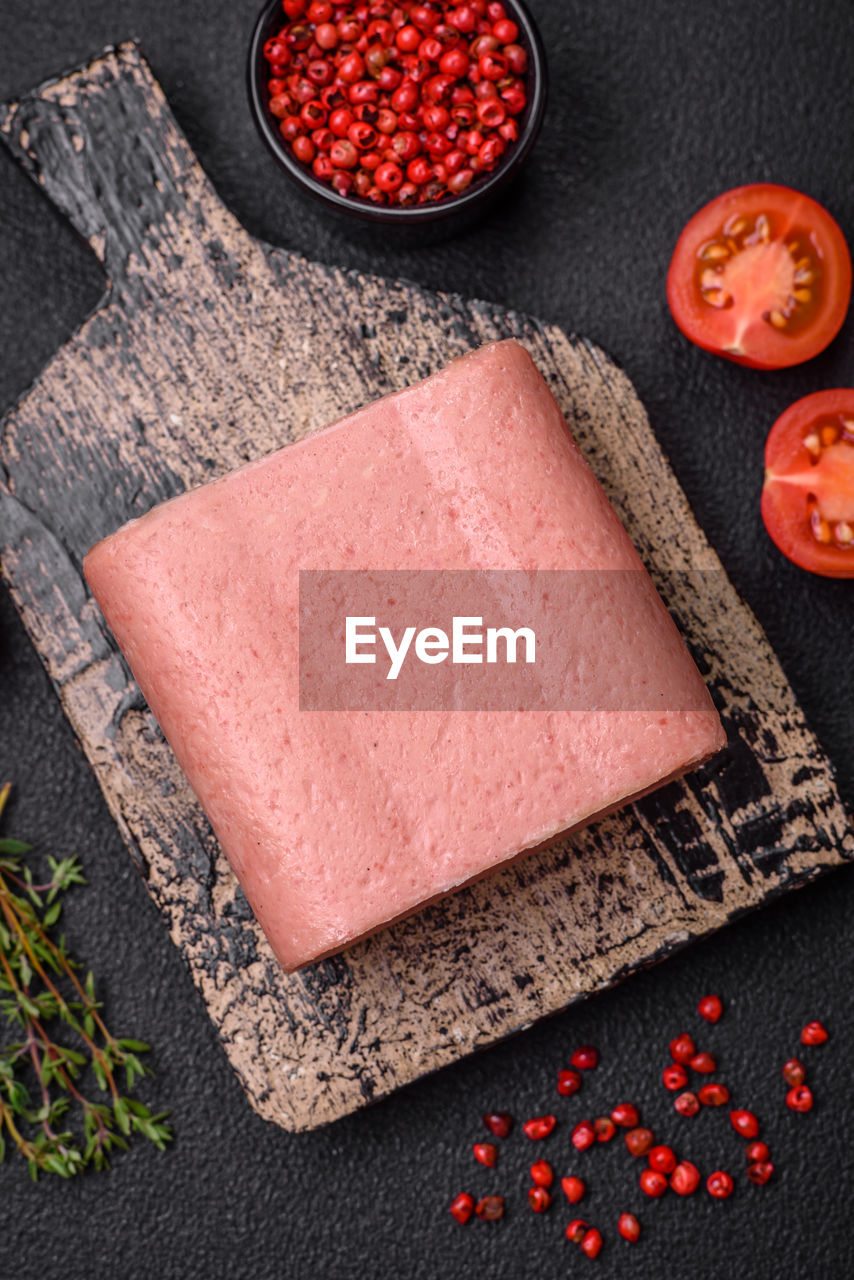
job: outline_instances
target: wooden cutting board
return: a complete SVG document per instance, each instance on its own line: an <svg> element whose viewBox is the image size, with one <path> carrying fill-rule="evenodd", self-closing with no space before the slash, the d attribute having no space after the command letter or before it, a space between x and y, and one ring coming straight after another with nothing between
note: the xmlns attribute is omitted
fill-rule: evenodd
<svg viewBox="0 0 854 1280"><path fill-rule="evenodd" d="M130 43L0 109L0 132L14 156L88 240L110 279L102 305L61 350L2 426L2 571L139 869L181 951L252 1105L266 1118L293 1131L321 1125L611 983L777 894L853 857L854 843L827 763L757 622L738 597L694 520L629 382L594 345L548 325L485 305L317 265L251 239L219 202L136 47ZM282 975L196 803L86 589L79 566L87 547L131 516L425 375L478 343L511 335L526 343L564 410L582 449L650 567L713 690L729 733L729 749L697 773L323 963L293 976Z"/></svg>

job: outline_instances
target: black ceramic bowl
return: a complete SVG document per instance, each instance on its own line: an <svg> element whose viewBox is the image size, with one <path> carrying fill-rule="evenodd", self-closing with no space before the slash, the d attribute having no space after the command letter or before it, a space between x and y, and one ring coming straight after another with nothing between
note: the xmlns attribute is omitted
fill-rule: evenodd
<svg viewBox="0 0 854 1280"><path fill-rule="evenodd" d="M269 74L263 51L264 43L286 23L280 0L272 0L264 6L254 27L249 52L248 77L250 102L256 123L262 137L275 159L299 188L335 214L383 229L392 226L425 232L452 232L474 221L519 172L534 145L540 130L547 94L547 68L542 42L532 18L520 0L503 0L508 15L519 27L519 41L528 51L529 63L525 78L528 101L524 112L519 118L520 133L494 170L478 177L464 193L421 205L405 207L376 205L357 196L342 196L314 176L310 167L299 162L279 132L279 122L269 110L266 84Z"/></svg>

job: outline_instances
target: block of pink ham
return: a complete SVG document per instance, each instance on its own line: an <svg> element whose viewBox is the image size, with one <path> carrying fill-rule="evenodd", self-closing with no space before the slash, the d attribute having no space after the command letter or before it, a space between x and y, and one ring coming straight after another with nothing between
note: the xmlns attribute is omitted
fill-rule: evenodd
<svg viewBox="0 0 854 1280"><path fill-rule="evenodd" d="M160 506L96 544L84 561L93 592L283 967L289 971L332 953L566 830L581 825L695 766L724 744L722 727L696 668L608 501L577 449L553 397L524 347L510 340L476 350L418 385L378 401L326 429ZM617 653L608 679L630 697L646 671L673 692L672 710L485 710L307 711L299 709L299 570L617 569L642 586L645 606L611 604L608 628L594 609L573 620L574 652L602 651L612 624L631 631L632 644Z"/></svg>

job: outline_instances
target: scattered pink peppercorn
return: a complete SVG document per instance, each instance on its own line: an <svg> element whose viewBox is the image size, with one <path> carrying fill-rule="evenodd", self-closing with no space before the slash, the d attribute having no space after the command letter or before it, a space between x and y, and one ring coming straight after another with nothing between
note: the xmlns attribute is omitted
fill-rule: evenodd
<svg viewBox="0 0 854 1280"><path fill-rule="evenodd" d="M791 1110L801 1113L805 1113L811 1110L813 1105L813 1097L811 1089L806 1085L802 1085L791 1088L786 1095L786 1104Z"/></svg>
<svg viewBox="0 0 854 1280"><path fill-rule="evenodd" d="M627 1212L620 1214L618 1221L618 1231L622 1238L633 1243L639 1239L641 1230L639 1221L635 1215Z"/></svg>
<svg viewBox="0 0 854 1280"><path fill-rule="evenodd" d="M467 1193L460 1193L452 1201L450 1207L450 1212L456 1221L464 1225L470 1220L475 1208L475 1203L473 1197Z"/></svg>
<svg viewBox="0 0 854 1280"><path fill-rule="evenodd" d="M768 1160L769 1154L769 1149L766 1143L761 1141L753 1141L748 1144L745 1149L745 1154L749 1164L764 1162Z"/></svg>
<svg viewBox="0 0 854 1280"><path fill-rule="evenodd" d="M477 1204L475 1210L476 1216L480 1219L486 1221L497 1221L503 1216L504 1210L504 1199L500 1196L492 1195L482 1198Z"/></svg>
<svg viewBox="0 0 854 1280"><path fill-rule="evenodd" d="M473 1146L473 1153L476 1161L485 1166L491 1168L496 1165L498 1153L496 1147L490 1143L475 1143Z"/></svg>
<svg viewBox="0 0 854 1280"><path fill-rule="evenodd" d="M722 1001L718 995L709 995L702 998L699 1002L698 1007L698 1011L703 1019L709 1023L715 1023L720 1019L723 1009Z"/></svg>
<svg viewBox="0 0 854 1280"><path fill-rule="evenodd" d="M500 1138L506 1138L509 1134L513 1125L513 1118L507 1111L499 1111L486 1114L483 1117L483 1122L488 1131L494 1136Z"/></svg>
<svg viewBox="0 0 854 1280"><path fill-rule="evenodd" d="M804 1026L801 1033L801 1042L806 1046L813 1046L825 1043L828 1039L828 1032L820 1021L811 1021Z"/></svg>
<svg viewBox="0 0 854 1280"><path fill-rule="evenodd" d="M594 1129L596 1141L602 1143L611 1141L616 1133L616 1126L612 1119L608 1117L598 1117L594 1122Z"/></svg>
<svg viewBox="0 0 854 1280"><path fill-rule="evenodd" d="M693 1071L702 1074L710 1074L714 1072L717 1066L715 1058L709 1053L705 1052L699 1052L690 1060L690 1065Z"/></svg>
<svg viewBox="0 0 854 1280"><path fill-rule="evenodd" d="M677 1162L675 1154L670 1147L663 1145L653 1146L648 1155L649 1167L657 1172L668 1175L675 1169Z"/></svg>
<svg viewBox="0 0 854 1280"><path fill-rule="evenodd" d="M534 1184L541 1187L548 1188L552 1185L554 1178L554 1173L552 1167L547 1161L541 1159L534 1162L530 1167L530 1175Z"/></svg>
<svg viewBox="0 0 854 1280"><path fill-rule="evenodd" d="M670 1051L673 1062L688 1065L697 1052L695 1044L690 1035L686 1033L682 1033L670 1042Z"/></svg>
<svg viewBox="0 0 854 1280"><path fill-rule="evenodd" d="M633 1104L625 1103L620 1103L612 1110L610 1118L618 1127L629 1128L635 1128L639 1123L639 1113L637 1108Z"/></svg>
<svg viewBox="0 0 854 1280"><path fill-rule="evenodd" d="M523 1130L527 1137L532 1140L541 1140L549 1136L554 1130L556 1123L556 1118L553 1114L533 1118L527 1121L523 1125Z"/></svg>
<svg viewBox="0 0 854 1280"><path fill-rule="evenodd" d="M582 1179L574 1175L570 1175L561 1179L561 1187L566 1197L570 1204L577 1204L583 1197L586 1190L586 1186Z"/></svg>
<svg viewBox="0 0 854 1280"><path fill-rule="evenodd" d="M582 1219L575 1219L568 1224L565 1231L566 1238L572 1242L580 1244L589 1227L587 1222Z"/></svg>
<svg viewBox="0 0 854 1280"><path fill-rule="evenodd" d="M798 1059L792 1058L785 1063L782 1069L782 1073L785 1081L791 1087L802 1085L806 1079L806 1070L804 1065Z"/></svg>
<svg viewBox="0 0 854 1280"><path fill-rule="evenodd" d="M600 1232L597 1228L590 1228L583 1237L580 1243L580 1249L588 1258L595 1259L599 1254L603 1246L603 1238Z"/></svg>
<svg viewBox="0 0 854 1280"><path fill-rule="evenodd" d="M642 1171L639 1180L640 1189L646 1195L652 1198L658 1198L666 1192L668 1187L668 1181L665 1175L655 1170L647 1168Z"/></svg>
<svg viewBox="0 0 854 1280"><path fill-rule="evenodd" d="M762 1186L768 1182L774 1171L774 1165L770 1162L766 1161L762 1161L751 1164L747 1170L747 1177L753 1184Z"/></svg>
<svg viewBox="0 0 854 1280"><path fill-rule="evenodd" d="M669 1185L673 1191L682 1196L686 1196L694 1193L699 1185L701 1178L699 1171L695 1165L688 1161L680 1161L677 1165L670 1177Z"/></svg>
<svg viewBox="0 0 854 1280"><path fill-rule="evenodd" d="M640 1157L646 1155L654 1144L654 1133L647 1128L638 1127L626 1132L625 1141L629 1153L636 1157Z"/></svg>
<svg viewBox="0 0 854 1280"><path fill-rule="evenodd" d="M558 1072L558 1077L557 1090L560 1095L565 1096L572 1096L581 1088L582 1082L582 1078L578 1071L570 1069L563 1069Z"/></svg>
<svg viewBox="0 0 854 1280"><path fill-rule="evenodd" d="M730 1111L730 1120L733 1127L742 1138L754 1139L759 1133L759 1122L755 1115L747 1110L738 1109Z"/></svg>
<svg viewBox="0 0 854 1280"><path fill-rule="evenodd" d="M598 1049L591 1045L585 1045L576 1049L573 1053L570 1060L573 1067L579 1070L592 1070L597 1066L599 1059Z"/></svg>
<svg viewBox="0 0 854 1280"><path fill-rule="evenodd" d="M583 1151L588 1149L593 1146L596 1140L596 1135L594 1127L589 1120L585 1120L578 1123L574 1128L571 1135L571 1144L579 1151Z"/></svg>
<svg viewBox="0 0 854 1280"><path fill-rule="evenodd" d="M701 1104L697 1095L693 1092L689 1091L685 1091L678 1096L674 1101L674 1107L679 1114L688 1117L695 1116L700 1109Z"/></svg>
<svg viewBox="0 0 854 1280"><path fill-rule="evenodd" d="M715 1171L708 1176L706 1186L709 1193L712 1197L719 1199L725 1199L732 1195L734 1184L732 1177L727 1173L723 1171Z"/></svg>
<svg viewBox="0 0 854 1280"><path fill-rule="evenodd" d="M662 1071L662 1081L666 1089L674 1092L683 1089L688 1081L688 1077L684 1067L676 1063L672 1063Z"/></svg>
<svg viewBox="0 0 854 1280"><path fill-rule="evenodd" d="M724 1105L730 1101L730 1090L723 1084L716 1082L711 1082L700 1087L697 1094L699 1101L702 1105L715 1107Z"/></svg>
<svg viewBox="0 0 854 1280"><path fill-rule="evenodd" d="M551 1203L551 1197L548 1191L544 1186L536 1185L529 1189L528 1196L530 1207L536 1213L544 1213L549 1207Z"/></svg>

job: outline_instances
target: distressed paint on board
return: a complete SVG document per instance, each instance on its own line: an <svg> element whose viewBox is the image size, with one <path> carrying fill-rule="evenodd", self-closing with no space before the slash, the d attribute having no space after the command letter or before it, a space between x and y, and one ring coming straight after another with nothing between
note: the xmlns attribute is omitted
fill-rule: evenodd
<svg viewBox="0 0 854 1280"><path fill-rule="evenodd" d="M261 1115L293 1131L318 1126L605 986L780 892L854 856L854 841L828 765L764 636L697 526L629 381L590 343L514 313L310 263L250 239L216 197L135 45L127 44L0 110L0 137L102 259L110 284L102 305L58 354L2 426L0 550L4 575L136 862L184 957L249 1099ZM510 335L526 343L566 414L576 437L679 621L722 712L731 745L705 767L544 853L535 854L331 959L289 977L281 973L203 816L85 588L79 565L89 545L135 514L430 373L475 344Z"/></svg>

